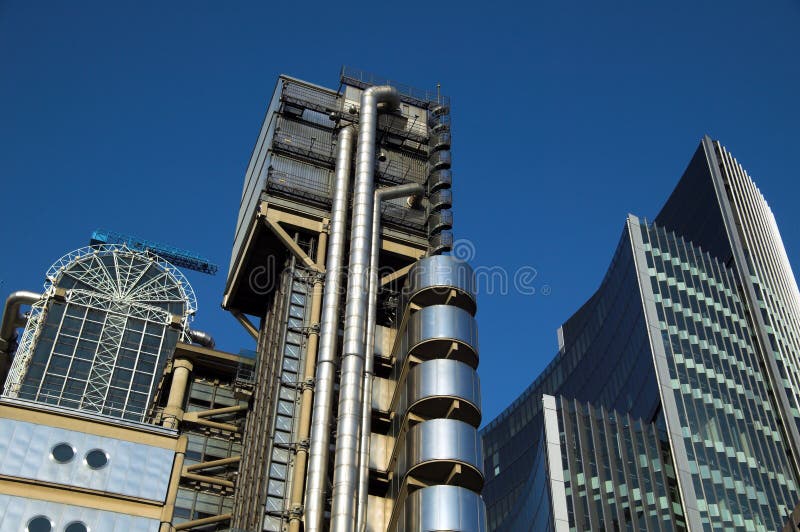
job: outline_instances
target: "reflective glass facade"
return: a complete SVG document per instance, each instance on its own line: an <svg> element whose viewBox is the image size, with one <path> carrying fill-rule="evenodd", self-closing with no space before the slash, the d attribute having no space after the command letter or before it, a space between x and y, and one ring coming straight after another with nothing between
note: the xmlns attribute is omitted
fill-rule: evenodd
<svg viewBox="0 0 800 532"><path fill-rule="evenodd" d="M662 417L653 423L568 398L543 395L542 400L545 426L536 448L535 466L521 496L510 513L500 525L501 529L537 532L563 529L578 530L623 530L638 529L660 531L686 530L667 432Z"/></svg>
<svg viewBox="0 0 800 532"><path fill-rule="evenodd" d="M642 277L642 292L646 300L652 295L660 338L653 338L657 366L666 366L670 380L661 382L662 401L674 403L675 409L665 408L675 447L684 447L691 486L681 486L688 498L695 503L703 528L709 528L714 523L751 530L777 530L798 499L797 480L786 452L786 443L772 402L768 380L761 369L758 348L741 299L737 293L735 272L678 236L659 227L640 224L632 216L629 222L635 245L644 252L648 277ZM663 346L664 357L658 355Z"/></svg>
<svg viewBox="0 0 800 532"><path fill-rule="evenodd" d="M487 484L484 490L491 530L529 530L532 520L548 516L548 526L557 530L674 529L779 530L798 500L797 443L798 385L795 378L800 368L800 296L771 212L752 181L720 144L705 137L676 188L652 224L630 215L610 268L597 293L559 330L559 354L521 397L483 430ZM665 507L650 471L640 478L635 497L630 497L633 480L601 472L616 463L610 446L603 455L599 428L630 434L634 448L638 437L646 447L657 440L659 452L671 461ZM547 424L542 395L558 395L559 453L543 439ZM540 491L546 476L548 511L529 494ZM619 439L615 453L628 453L625 438ZM568 519L559 521L559 511L568 508ZM563 468L551 467L559 454ZM641 484L649 474L650 485Z"/></svg>
<svg viewBox="0 0 800 532"><path fill-rule="evenodd" d="M638 287L636 269L629 236L626 229L601 287L579 311L563 325L559 334L562 344L555 359L516 402L483 430L487 482L483 494L488 504L490 527L495 528L506 514L514 508L516 500L526 489L538 449L537 442L543 429L541 395L546 394L559 394L619 411L628 412L638 418L651 419L658 408L659 400L644 312Z"/></svg>

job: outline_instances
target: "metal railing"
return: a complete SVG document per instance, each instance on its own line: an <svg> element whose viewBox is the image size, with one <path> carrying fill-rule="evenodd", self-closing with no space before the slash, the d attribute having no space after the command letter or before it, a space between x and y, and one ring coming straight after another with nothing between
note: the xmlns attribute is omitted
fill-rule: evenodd
<svg viewBox="0 0 800 532"><path fill-rule="evenodd" d="M335 156L332 144L322 139L316 138L310 138L293 133L283 131L279 131L274 134L273 146L277 149L303 157L311 158L325 163L331 165L335 164Z"/></svg>
<svg viewBox="0 0 800 532"><path fill-rule="evenodd" d="M436 103L449 105L449 98L441 95L438 89L432 90L419 89L387 79L380 77L370 73L347 66L343 66L340 72L340 83L362 88L366 88L377 85L389 85L397 89L400 94L401 100L405 102L419 107L426 108L432 103Z"/></svg>

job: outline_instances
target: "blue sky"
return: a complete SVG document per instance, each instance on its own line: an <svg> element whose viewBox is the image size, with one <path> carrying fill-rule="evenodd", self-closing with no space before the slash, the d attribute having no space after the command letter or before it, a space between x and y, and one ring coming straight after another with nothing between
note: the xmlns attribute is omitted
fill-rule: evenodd
<svg viewBox="0 0 800 532"><path fill-rule="evenodd" d="M556 353L556 328L591 295L605 272L628 212L651 218L672 189L704 133L722 141L752 175L775 212L791 261L800 269L800 174L796 162L800 137L800 2L789 0L762 2L615 2L368 3L232 2L31 2L0 0L0 197L2 202L0 292L40 288L47 267L64 253L87 244L92 229L103 227L177 245L205 254L222 266L216 278L187 272L200 301L195 326L215 334L220 347L233 352L252 343L234 320L219 308L245 169L277 76L281 72L335 88L342 63L425 89L439 83L452 100L455 237L475 243L474 266L535 269L534 294L480 294L479 306L484 422L491 420L525 388Z"/></svg>

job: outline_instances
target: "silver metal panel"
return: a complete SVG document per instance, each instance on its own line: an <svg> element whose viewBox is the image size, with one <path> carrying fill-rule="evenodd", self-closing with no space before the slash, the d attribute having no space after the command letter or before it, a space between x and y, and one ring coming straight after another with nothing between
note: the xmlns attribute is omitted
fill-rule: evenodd
<svg viewBox="0 0 800 532"><path fill-rule="evenodd" d="M29 479L79 487L163 502L165 498L174 458L174 451L153 446L93 435L86 433L9 419L0 419L0 434L5 435L0 440L0 475ZM70 462L63 464L55 462L50 455L52 446L64 442L75 448L75 456ZM92 449L102 449L109 457L108 465L101 469L95 470L89 468L84 461L85 454Z"/></svg>
<svg viewBox="0 0 800 532"><path fill-rule="evenodd" d="M472 412L465 414L463 421L472 422L477 427L480 422L480 406L481 402L479 378L477 372L468 365L454 360L437 359L425 362L412 368L408 375L403 393L397 409L398 413L403 414L409 409L417 405L420 409L425 410L425 403L431 403L444 398L456 399L465 403L473 407ZM430 405L429 411L435 413L436 405ZM434 417L444 417L445 412ZM425 416L425 411L419 413Z"/></svg>
<svg viewBox="0 0 800 532"><path fill-rule="evenodd" d="M67 525L76 521L81 521L93 532L158 532L160 525L160 520L119 513L40 500L0 494L0 530L11 532L24 531L29 520L34 517L41 515L50 519L54 526L52 530L59 531L64 530Z"/></svg>
<svg viewBox="0 0 800 532"><path fill-rule="evenodd" d="M433 419L413 426L407 433L404 445L404 452L400 454L397 469L400 475L404 476L412 470L424 464L436 462L456 462L471 466L482 476L483 461L482 456L482 442L475 427L461 421L450 419ZM440 468L445 474L449 473L449 468Z"/></svg>
<svg viewBox="0 0 800 532"><path fill-rule="evenodd" d="M476 368L478 361L478 333L476 321L472 315L467 311L457 307L448 305L434 305L423 308L411 315L408 321L406 332L403 338L401 356L413 354L422 358L443 358L448 355L452 358L463 361ZM450 354L445 349L454 342L458 344L459 348Z"/></svg>
<svg viewBox="0 0 800 532"><path fill-rule="evenodd" d="M448 302L448 304L458 306L474 314L476 310L476 288L474 272L469 264L452 256L444 255L436 255L421 259L409 271L403 293L405 301L412 302L421 306ZM451 290L455 290L458 294L455 299L451 297Z"/></svg>
<svg viewBox="0 0 800 532"><path fill-rule="evenodd" d="M484 502L478 494L467 489L455 486L440 485L425 488L414 492L406 499L404 511L400 515L397 525L394 529L399 531L410 532L457 531L468 532L485 532L487 528L486 511Z"/></svg>

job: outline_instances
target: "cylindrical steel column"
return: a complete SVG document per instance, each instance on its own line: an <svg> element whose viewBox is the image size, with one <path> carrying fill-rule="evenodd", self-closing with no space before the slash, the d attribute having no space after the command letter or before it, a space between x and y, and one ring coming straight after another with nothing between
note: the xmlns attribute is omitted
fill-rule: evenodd
<svg viewBox="0 0 800 532"><path fill-rule="evenodd" d="M364 365L369 265L372 222L376 137L379 104L384 104L388 107L396 106L399 102L396 90L389 86L374 86L363 91L361 98L351 234L342 364L331 516L331 532L352 532L355 524L355 496L358 480L358 453L361 412L361 383Z"/></svg>
<svg viewBox="0 0 800 532"><path fill-rule="evenodd" d="M167 404L163 413L163 426L167 428L177 429L184 414L183 404L185 398L190 374L193 368L192 361L182 358L173 361L172 377Z"/></svg>
<svg viewBox="0 0 800 532"><path fill-rule="evenodd" d="M342 293L342 270L346 240L346 230L354 131L352 125L339 130L337 141L337 153L326 270L318 355L316 364L314 397L309 454L305 509L305 532L321 532L325 506L325 491L327 480L329 450L338 339L340 301Z"/></svg>

